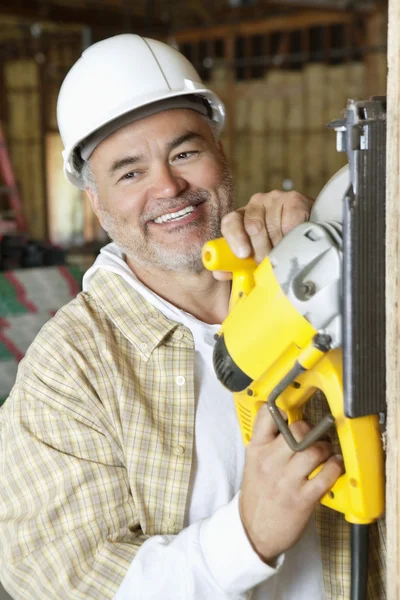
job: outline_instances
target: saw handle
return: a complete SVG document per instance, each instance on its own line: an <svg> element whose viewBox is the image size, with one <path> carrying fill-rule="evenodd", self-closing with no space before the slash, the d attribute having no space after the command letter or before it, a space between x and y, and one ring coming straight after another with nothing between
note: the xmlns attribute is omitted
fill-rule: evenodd
<svg viewBox="0 0 400 600"><path fill-rule="evenodd" d="M239 258L234 254L225 238L220 238L207 242L204 246L202 252L202 258L204 266L211 271L215 270L232 272L232 289L230 298L229 311L232 310L240 299L246 297L254 286L254 281L253 274L257 266L255 261L252 257L243 259Z"/></svg>
<svg viewBox="0 0 400 600"><path fill-rule="evenodd" d="M319 389L325 396L329 406L332 420L336 428L344 463L345 473L340 476L331 489L321 500L322 504L342 513L348 522L355 524L368 524L380 517L384 509L384 458L380 432L378 415L372 415L356 418L347 418L342 410L344 406L342 372L342 350L336 349L327 353L318 364L306 371L296 379L298 386L295 394L304 395L308 398L311 390ZM289 387L277 404L288 413L289 424L298 418L298 406L292 406L293 402L292 394ZM314 477L323 467L319 467L311 474L310 478Z"/></svg>
<svg viewBox="0 0 400 600"><path fill-rule="evenodd" d="M384 509L384 460L379 425L378 415L373 415L352 419L344 416L343 407L342 354L340 348L329 352L315 365L305 370L291 382L287 381L283 384L276 402L277 406L286 412L289 425L295 421L303 418L302 409L317 389L325 395L338 436L344 463L345 473L340 476L331 489L320 499L322 504L344 514L347 521L356 524L368 524L380 517ZM252 383L245 391L234 394L236 408L245 444L251 440L252 428L259 409L265 404L266 400L277 386L271 385L270 377L266 376ZM310 478L314 477L321 470L322 465L311 474ZM307 447L316 440L310 438L303 448ZM288 428L285 420L284 426Z"/></svg>

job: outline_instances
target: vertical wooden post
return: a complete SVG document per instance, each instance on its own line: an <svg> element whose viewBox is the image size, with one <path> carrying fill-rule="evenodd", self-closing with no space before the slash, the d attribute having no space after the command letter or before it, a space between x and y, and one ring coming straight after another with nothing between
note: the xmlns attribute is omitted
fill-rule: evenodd
<svg viewBox="0 0 400 600"><path fill-rule="evenodd" d="M400 300L400 254L399 250L400 238L400 40L399 36L400 24L400 0L389 0L388 62L387 115L388 120L387 155L387 229L386 246L387 308L387 397L388 409L387 432L387 518L388 528L387 577L388 600L400 600L400 487L399 483L400 447L400 318L399 310Z"/></svg>
<svg viewBox="0 0 400 600"><path fill-rule="evenodd" d="M228 121L227 125L228 155L232 165L234 165L235 157L235 134L236 100L234 91L235 73L235 42L236 38L234 32L230 32L225 38L224 56L227 68L227 107Z"/></svg>
<svg viewBox="0 0 400 600"><path fill-rule="evenodd" d="M385 50L387 26L387 16L385 11L381 9L376 11L367 17L366 28L366 37L367 51L365 57L366 72L365 93L366 98L372 95L385 95L386 89L386 61Z"/></svg>
<svg viewBox="0 0 400 600"><path fill-rule="evenodd" d="M42 227L45 239L49 239L49 205L47 179L48 174L47 169L47 112L49 87L47 73L47 61L43 64L38 64L39 102L39 112L38 117L39 121L40 139L41 171L42 188L43 192L42 203L42 219L43 223ZM46 52L46 59L48 55L48 52Z"/></svg>

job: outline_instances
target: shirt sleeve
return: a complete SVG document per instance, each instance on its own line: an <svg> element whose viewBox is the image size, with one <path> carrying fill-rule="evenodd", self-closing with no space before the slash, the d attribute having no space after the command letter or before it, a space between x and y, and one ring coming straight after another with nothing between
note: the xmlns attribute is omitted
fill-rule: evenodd
<svg viewBox="0 0 400 600"><path fill-rule="evenodd" d="M97 424L96 419L80 413L78 402L75 414L49 405L44 398L40 399L34 389L26 391L17 386L1 410L0 423L0 578L4 587L15 600L72 600L111 599L116 592L138 550L146 538L141 529L134 501L131 494L121 451ZM53 395L53 401L60 401L61 395Z"/></svg>
<svg viewBox="0 0 400 600"><path fill-rule="evenodd" d="M52 385L50 380L39 382L40 374L33 377L21 377L0 414L0 577L4 587L15 600L44 600L137 599L184 600L244 598L246 591L276 571L261 562L251 548L240 521L236 499L204 521L191 525L176 536L145 536L142 531L121 449L93 413L83 410L75 380L67 378ZM61 400L65 396L78 399L74 406L70 404L67 411Z"/></svg>
<svg viewBox="0 0 400 600"><path fill-rule="evenodd" d="M283 563L283 555L278 558L273 568L262 562L252 548L243 527L239 513L237 495L229 504L222 507L209 518L191 525L175 536L155 536L145 541L128 570L127 574L113 600L147 600L158 598L165 600L192 600L203 599L224 600L228 599L244 600L248 597L247 593L257 585L277 573Z"/></svg>

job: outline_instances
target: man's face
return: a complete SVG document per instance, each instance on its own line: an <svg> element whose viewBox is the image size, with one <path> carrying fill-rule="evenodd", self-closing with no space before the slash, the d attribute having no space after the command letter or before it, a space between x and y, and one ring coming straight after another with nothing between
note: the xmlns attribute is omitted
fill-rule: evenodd
<svg viewBox="0 0 400 600"><path fill-rule="evenodd" d="M101 143L94 152L90 160L97 188L97 192L89 191L94 209L104 229L133 262L152 267L188 273L198 273L202 271L201 250L205 242L219 236L221 218L232 209L233 203L232 179L219 144L215 140L207 121L194 111L187 109L175 109L162 112L125 126Z"/></svg>

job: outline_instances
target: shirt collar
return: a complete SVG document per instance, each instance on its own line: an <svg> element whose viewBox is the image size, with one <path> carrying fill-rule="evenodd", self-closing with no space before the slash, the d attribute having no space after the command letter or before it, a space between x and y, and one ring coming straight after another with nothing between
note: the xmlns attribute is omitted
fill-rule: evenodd
<svg viewBox="0 0 400 600"><path fill-rule="evenodd" d="M180 325L164 316L161 312L148 302L125 281L118 274L99 268L88 285L88 293L104 311L112 322L120 331L138 350L145 360L149 360L153 351L168 337L174 334ZM177 331L177 338L182 337Z"/></svg>

